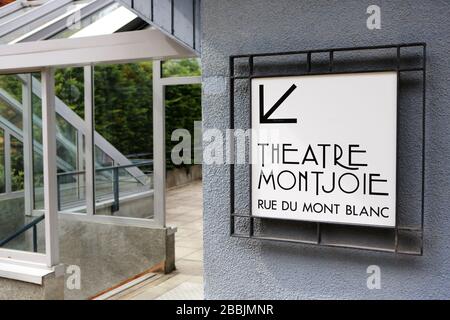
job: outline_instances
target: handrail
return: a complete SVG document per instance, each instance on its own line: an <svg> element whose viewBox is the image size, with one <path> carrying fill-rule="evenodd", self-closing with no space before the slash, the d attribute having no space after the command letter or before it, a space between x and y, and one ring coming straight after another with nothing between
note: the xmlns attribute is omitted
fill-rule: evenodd
<svg viewBox="0 0 450 320"><path fill-rule="evenodd" d="M96 172L112 170L117 169L127 169L125 168L144 166L153 164L153 160L149 161L141 162L140 163L134 164L130 164L118 166L114 166L106 167L95 169ZM65 176L83 174L87 172L84 170L82 171L75 171L58 173L58 177Z"/></svg>
<svg viewBox="0 0 450 320"><path fill-rule="evenodd" d="M119 169L124 169L132 167L137 167L141 166L152 165L153 163L153 161L148 161L144 162L141 162L137 164L131 164L119 166L115 166L99 168L95 170L96 172L112 170Z"/></svg>
<svg viewBox="0 0 450 320"><path fill-rule="evenodd" d="M119 211L119 199L120 195L119 190L119 170L128 168L133 167L138 167L150 165L153 165L153 160L148 161L143 161L139 163L127 164L128 165L115 166L100 168L96 169L95 172L100 172L105 171L112 170L113 176L113 197L114 201L111 207L111 213ZM58 211L61 211L62 203L61 199L60 182L60 178L66 176L85 173L87 171L78 171L76 172L69 172L59 173L57 176L57 182L58 186L57 189L58 207Z"/></svg>
<svg viewBox="0 0 450 320"><path fill-rule="evenodd" d="M33 228L33 251L37 253L37 230L36 225L40 222L45 219L45 215L40 216L29 223L23 226L18 230L11 235L4 239L0 241L0 247L2 247L22 234L28 230L28 229Z"/></svg>

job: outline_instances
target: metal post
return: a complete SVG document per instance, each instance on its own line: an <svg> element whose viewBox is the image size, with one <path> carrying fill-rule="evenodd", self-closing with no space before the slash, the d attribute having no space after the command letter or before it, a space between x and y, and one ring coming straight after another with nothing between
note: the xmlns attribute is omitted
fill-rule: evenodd
<svg viewBox="0 0 450 320"><path fill-rule="evenodd" d="M114 167L113 170L113 188L114 202L112 207L111 208L112 213L119 211L119 167Z"/></svg>
<svg viewBox="0 0 450 320"><path fill-rule="evenodd" d="M54 69L50 68L45 68L42 72L42 124L43 146L44 192L45 225L46 253L47 266L52 267L59 263L59 248L58 225L57 181L56 146L56 127L55 104L54 79Z"/></svg>
<svg viewBox="0 0 450 320"><path fill-rule="evenodd" d="M60 181L60 176L57 175L57 191L58 207L58 211L61 211L61 198Z"/></svg>
<svg viewBox="0 0 450 320"><path fill-rule="evenodd" d="M84 165L84 148L83 133L79 130L77 130L77 171L81 172L85 170ZM83 192L85 184L85 179L86 177L82 174L78 174L76 175L77 185L77 197L79 200L84 198L83 196Z"/></svg>
<svg viewBox="0 0 450 320"><path fill-rule="evenodd" d="M24 193L25 211L25 215L31 216L34 208L34 198L33 159L33 122L32 99L32 78L31 74L26 74L24 77L24 81L22 85L22 95L23 117L23 152L24 160L23 158L24 170Z"/></svg>
<svg viewBox="0 0 450 320"><path fill-rule="evenodd" d="M161 60L153 60L153 127L154 177L154 221L160 226L165 227L165 197L166 175L165 139L165 108L164 87L161 82Z"/></svg>
<svg viewBox="0 0 450 320"><path fill-rule="evenodd" d="M38 251L37 236L37 228L36 224L34 225L33 226L33 252L37 252Z"/></svg>
<svg viewBox="0 0 450 320"><path fill-rule="evenodd" d="M87 215L95 215L95 165L94 158L95 154L94 131L94 118L93 83L93 65L84 66L84 78L85 104L84 108L86 132L85 135L85 183L86 211Z"/></svg>

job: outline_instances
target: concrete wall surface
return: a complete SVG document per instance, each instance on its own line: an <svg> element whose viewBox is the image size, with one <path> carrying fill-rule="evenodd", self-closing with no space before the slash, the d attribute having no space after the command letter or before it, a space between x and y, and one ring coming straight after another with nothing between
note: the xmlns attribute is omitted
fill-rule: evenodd
<svg viewBox="0 0 450 320"><path fill-rule="evenodd" d="M201 165L194 165L189 167L181 168L175 168L167 171L166 178L166 188L178 187L192 182L196 180L200 180L202 176L202 170Z"/></svg>
<svg viewBox="0 0 450 320"><path fill-rule="evenodd" d="M43 278L42 286L40 285L4 278L0 278L0 300L64 300L64 279L63 275L56 276L52 273Z"/></svg>
<svg viewBox="0 0 450 320"><path fill-rule="evenodd" d="M81 283L81 288L65 286L65 299L86 299L119 284L160 264L164 263L167 272L174 269L174 234L168 235L168 228L150 228L107 224L92 222L72 221L60 218L60 242L61 262L67 267L73 265L79 267ZM66 282L71 277L72 273L66 273Z"/></svg>
<svg viewBox="0 0 450 320"><path fill-rule="evenodd" d="M204 201L204 239L205 297L211 299L269 299L361 299L417 299L450 298L450 122L449 93L450 68L448 57L450 50L450 19L450 2L439 0L410 0L378 1L345 0L337 1L315 0L226 0L202 1L202 34L203 108L204 129L213 128L224 130L229 127L229 56L237 54L275 52L315 49L393 44L412 42L427 42L427 60L426 151L424 256L410 256L373 252L231 238L229 234L230 190L230 167L223 165L203 165ZM405 106L398 129L399 135L409 141L410 145L399 147L399 171L398 184L401 188L398 199L399 211L420 210L420 182L417 178L417 156L420 160L421 143L410 143L416 138L415 125L421 121L421 114ZM367 7L375 3L381 7L381 30L367 29ZM375 264L381 268L381 289L369 290L367 286L367 267ZM248 174L237 176L236 202L248 202ZM248 124L249 110L243 110L236 116L238 121Z"/></svg>

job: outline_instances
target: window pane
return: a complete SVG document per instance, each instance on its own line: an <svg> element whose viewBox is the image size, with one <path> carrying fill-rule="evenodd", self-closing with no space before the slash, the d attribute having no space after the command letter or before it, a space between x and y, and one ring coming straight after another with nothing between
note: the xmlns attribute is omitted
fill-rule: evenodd
<svg viewBox="0 0 450 320"><path fill-rule="evenodd" d="M125 26L137 17L136 15L118 3L113 3L105 7L88 16L84 17L75 24L70 25L70 27L53 36L52 39L68 38L74 36L76 37L93 35L108 34L119 31L121 27Z"/></svg>
<svg viewBox="0 0 450 320"><path fill-rule="evenodd" d="M23 145L21 141L14 137L11 137L11 145L10 149L11 155L11 171L12 187L12 191L18 191L24 189L24 174L23 151Z"/></svg>
<svg viewBox="0 0 450 320"><path fill-rule="evenodd" d="M70 68L57 69L55 73L55 93L58 99L60 100L81 118L84 118L84 67L72 67Z"/></svg>
<svg viewBox="0 0 450 320"><path fill-rule="evenodd" d="M140 218L153 218L153 169L152 160L153 156L152 85L152 62L147 62L112 65L95 65L94 81L95 87L95 130L105 141L102 148L96 147L96 214Z"/></svg>
<svg viewBox="0 0 450 320"><path fill-rule="evenodd" d="M0 117L9 124L13 125L16 129L22 129L22 112L21 108L22 100L22 82L17 75L0 75Z"/></svg>
<svg viewBox="0 0 450 320"><path fill-rule="evenodd" d="M70 67L66 68L57 69L55 73L56 115L57 133L56 137L57 149L58 183L58 198L59 210L65 212L70 212L85 213L86 211L84 152L84 131L86 126L84 124L84 67Z"/></svg>
<svg viewBox="0 0 450 320"><path fill-rule="evenodd" d="M42 139L42 106L41 108L42 103L41 98L33 92L32 99L32 105L33 121L32 119L33 131L32 133L33 137L33 176L34 188L33 186L34 194L34 209L39 210L44 210L44 192L43 188L44 186L43 176ZM40 83L39 78L35 73L32 78L32 84L34 88L40 87Z"/></svg>
<svg viewBox="0 0 450 320"><path fill-rule="evenodd" d="M201 84L196 84L192 85L183 85L167 86L165 91L166 123L166 169L169 170L175 167L175 166L171 160L171 149L180 142L176 141L171 141L171 135L174 130L182 128L183 129L187 129L191 135L191 146L197 146L201 145L201 134L196 132L195 122L200 122L202 117L201 94ZM194 163L195 150L191 149L191 163ZM182 164L182 166L186 166L186 164Z"/></svg>
<svg viewBox="0 0 450 320"><path fill-rule="evenodd" d="M35 180L40 179L40 189L42 189L43 179L39 172L34 172L36 159L42 156L42 144L34 141L27 146L24 145L24 135L25 129L32 131L34 137L36 129L42 125L36 121L36 115L33 120L33 127L25 128L22 122L23 113L27 110L34 114L41 111L40 100L32 97L32 106L27 106L25 101L22 97L31 96L31 83L27 83L30 75L6 75L0 77L0 99L5 107L0 122L0 189L1 193L0 198L0 243L7 239L11 239L3 244L2 248L27 251L45 252L45 237L43 217L43 213L34 211L31 205L26 207L25 194L24 189L33 190L33 180L25 181L25 168L31 168L29 173L33 175ZM26 160L24 156L25 146L30 152L35 151L33 163L25 163ZM34 235L33 221L36 225L36 234ZM15 111L14 116L4 117L13 114L11 110ZM23 229L26 225L30 228ZM31 75L37 78L39 75ZM38 82L35 86L41 86ZM33 242L36 236L37 241ZM16 121L13 119L21 119Z"/></svg>

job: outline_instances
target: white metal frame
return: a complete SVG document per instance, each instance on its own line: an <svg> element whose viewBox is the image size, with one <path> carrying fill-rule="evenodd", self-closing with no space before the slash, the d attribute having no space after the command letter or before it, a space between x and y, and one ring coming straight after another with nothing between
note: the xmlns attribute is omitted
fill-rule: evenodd
<svg viewBox="0 0 450 320"><path fill-rule="evenodd" d="M95 130L95 125L94 115L95 113L93 103L94 93L93 85L94 87L93 66L89 65L84 67L84 79L85 83L84 87L85 93L84 92L85 100L84 104L85 124L85 173L85 188L86 192L85 196L86 200L86 214L92 217L95 213L95 140L94 134Z"/></svg>
<svg viewBox="0 0 450 320"><path fill-rule="evenodd" d="M165 87L173 85L201 84L201 77L162 77L162 64L160 60L154 60L153 65L153 111L154 133L154 178L155 182L154 195L154 199L155 221L161 225L165 226L165 214L166 172L165 168L166 164L165 135Z"/></svg>
<svg viewBox="0 0 450 320"><path fill-rule="evenodd" d="M49 40L45 41L20 43L12 45L5 45L0 47L0 72L5 73L21 73L33 71L46 66L61 67L87 65L93 63L115 63L154 59L172 59L194 57L193 52L177 43L157 30L153 29L144 30L89 37Z"/></svg>
<svg viewBox="0 0 450 320"><path fill-rule="evenodd" d="M46 250L45 254L0 249L0 259L19 260L46 265L51 268L59 263L57 185L55 108L54 81L54 67L61 67L87 65L85 69L86 79L90 79L90 84L86 86L88 103L85 123L93 123L92 92L92 63L115 63L145 60L175 59L180 58L195 57L196 54L159 31L152 29L147 30L84 38L51 40L40 42L23 43L5 46L0 46L0 74L15 73L41 72L42 82L42 114L44 178L44 201ZM146 222L147 226L165 227L165 178L164 103L164 82L177 82L173 80L164 80L157 76L154 82L156 86L153 109L154 117L155 177L155 212L154 219ZM141 219L97 216L93 214L83 215L70 214L72 219L85 219L89 218L106 223L112 222L144 226ZM93 125L86 125L86 169L94 167L92 150L94 133ZM86 181L90 197L88 205L94 208L95 202L95 193L92 177ZM160 75L161 62L155 62L158 69L154 70L155 75ZM193 83L194 79L188 79L189 83ZM196 78L196 84L201 80Z"/></svg>
<svg viewBox="0 0 450 320"><path fill-rule="evenodd" d="M154 198L154 219L149 219L114 216L105 216L95 215L95 189L94 156L91 151L93 145L92 135L95 130L94 124L93 87L93 65L84 66L85 89L86 147L85 153L86 165L86 199L87 213L59 212L67 219L81 221L91 221L131 226L146 227L166 227L165 213L166 173L165 167L166 163L165 136L165 90L166 86L178 85L201 84L201 77L197 76L187 77L170 77L162 78L162 60L153 60L153 132L154 188L153 192Z"/></svg>
<svg viewBox="0 0 450 320"><path fill-rule="evenodd" d="M165 200L166 178L166 172L165 167L166 163L165 150L165 98L164 89L161 80L161 60L157 60L153 62L153 122L154 126L153 139L153 156L154 162L153 166L154 172L154 220L164 227L166 223L165 214Z"/></svg>
<svg viewBox="0 0 450 320"><path fill-rule="evenodd" d="M34 208L34 197L33 158L33 122L32 99L32 91L31 87L32 83L32 75L27 73L25 81L22 85L22 100L23 118L22 122L23 142L23 153L24 175L24 190L25 212L26 215L31 216Z"/></svg>
<svg viewBox="0 0 450 320"><path fill-rule="evenodd" d="M56 119L55 104L54 71L53 67L47 67L42 70L41 76L42 78L42 122L43 158L44 184L44 200L45 222L45 234L46 262L48 267L52 267L59 263L58 209L57 196L57 175L56 152Z"/></svg>

